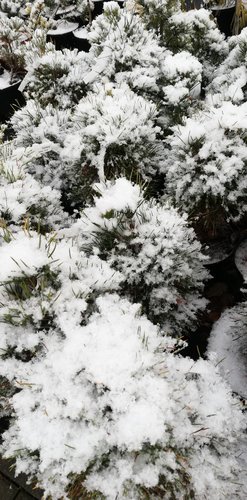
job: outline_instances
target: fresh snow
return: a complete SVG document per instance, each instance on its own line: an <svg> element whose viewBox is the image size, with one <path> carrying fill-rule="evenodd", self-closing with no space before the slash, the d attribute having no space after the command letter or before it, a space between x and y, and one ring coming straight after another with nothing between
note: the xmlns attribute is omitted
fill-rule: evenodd
<svg viewBox="0 0 247 500"><path fill-rule="evenodd" d="M228 233L241 233L246 216L247 162L247 29L225 41L208 9L182 11L178 1L156 0L128 1L123 9L117 2L105 2L103 13L88 24L88 7L94 4L85 0L56 0L56 11L49 0L31 2L24 13L22 1L0 0L0 55L7 68L14 63L24 78L21 87L27 104L14 112L9 123L14 135L9 141L4 138L5 124L0 129L0 376L1 380L0 415L11 417L9 429L2 436L1 453L4 458L15 458L16 474L25 473L53 500L83 498L134 500L163 498L186 499L246 499L246 416L243 411L246 394L246 344L247 306L245 300L224 311L213 327L205 356L196 360L183 356L187 338L196 340L207 305L203 290L209 277L206 244L216 261L234 250ZM69 33L89 39L90 52L56 48L46 37ZM242 242L235 255L236 263L246 282L246 243ZM3 89L9 77L6 70L1 81ZM51 22L56 13L63 19ZM74 21L80 16L83 26Z"/></svg>
<svg viewBox="0 0 247 500"><path fill-rule="evenodd" d="M51 35L55 36L58 35L62 35L71 32L75 31L79 26L79 24L78 23L74 23L62 20L57 22L54 28L51 29L46 33L51 36Z"/></svg>

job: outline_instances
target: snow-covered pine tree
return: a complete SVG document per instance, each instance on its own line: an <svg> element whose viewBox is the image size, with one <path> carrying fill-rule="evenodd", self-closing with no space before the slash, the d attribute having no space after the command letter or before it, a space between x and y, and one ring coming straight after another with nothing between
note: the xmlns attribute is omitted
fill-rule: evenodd
<svg viewBox="0 0 247 500"><path fill-rule="evenodd" d="M200 252L201 248L192 229L188 227L186 217L181 216L172 206L159 204L153 199L145 199L145 194L138 185L131 184L127 179L120 177L114 183L108 182L106 186L98 184L96 187L101 196L95 198L95 206L84 210L81 218L68 231L81 238L81 244L88 254L93 251L122 274L121 290L129 299L142 304L142 309L151 321L158 323L168 332L173 335L182 335L195 326L198 313L205 307L206 302L200 295L208 275L204 267L205 259Z"/></svg>
<svg viewBox="0 0 247 500"><path fill-rule="evenodd" d="M30 99L22 109L16 111L11 120L11 126L16 134L14 143L16 147L29 148L36 152L35 156L27 163L27 169L34 179L46 186L52 187L61 193L68 187L68 183L71 177L62 159L63 142L65 138L68 124L71 114L70 110L59 109L50 105L43 108L40 106L38 101L34 101Z"/></svg>
<svg viewBox="0 0 247 500"><path fill-rule="evenodd" d="M167 176L166 192L170 195L174 203L187 213L205 229L206 238L210 238L210 234L219 234L224 227L226 222L240 220L246 213L247 208L246 201L247 165L246 132L246 118L247 102L238 106L228 102L223 102L221 106L206 105L200 112L185 120L183 125L174 127L173 134L169 137L166 157L163 168Z"/></svg>
<svg viewBox="0 0 247 500"><path fill-rule="evenodd" d="M46 55L29 52L30 74L26 89L27 105L13 117L12 124L15 130L14 149L1 163L1 202L0 245L1 361L0 374L10 385L8 405L12 417L9 430L4 434L1 450L5 457L15 457L17 473L24 472L36 480L52 499L68 498L133 499L137 500L163 498L171 499L246 498L238 458L238 447L245 425L240 399L232 396L230 386L223 380L213 362L200 359L197 363L178 354L184 343L175 339L194 327L197 313L205 304L200 295L207 274L203 267L201 247L183 215L163 198L150 187L161 176L170 175L170 166L164 160L162 141L170 128L192 113L200 101L192 101L194 88L201 84L204 55L198 61L192 34L189 53L182 36L179 48L173 48L149 28L143 12L121 11L115 2L108 2L103 15L94 21L90 37L92 48L88 56L68 52L54 53L54 47L44 45L44 30L39 32ZM231 154L241 153L241 167L244 172L244 132L230 120L237 117L232 107L231 118L217 128L223 148L225 138L230 139ZM194 13L192 23L195 34L203 17L210 38L220 42L220 49L212 47L214 54L226 48L214 26L208 25L208 15ZM71 212L75 205L84 212L68 216L61 204L61 192L65 195ZM180 169L180 154L174 136L171 142L175 166ZM184 123L182 129L194 120L200 132L202 112ZM51 82L52 67L57 57L61 70ZM226 214L235 218L235 209L225 203ZM204 74L218 62L205 61ZM178 8L168 18L182 15ZM177 188L182 178L174 176ZM213 119L204 126L212 127ZM217 156L223 157L215 146Z"/></svg>
<svg viewBox="0 0 247 500"><path fill-rule="evenodd" d="M156 33L160 36L161 44L166 48L175 54L185 50L197 58L201 62L203 70L203 87L210 81L218 65L227 54L228 50L228 46L223 36L219 31L215 22L210 14L210 11L203 9L193 9L186 12L182 7L182 2L175 0L138 0L134 2L134 9L138 11L146 26L150 29L154 29Z"/></svg>
<svg viewBox="0 0 247 500"><path fill-rule="evenodd" d="M181 121L181 116L189 110L200 93L202 68L197 58L187 51L184 45L184 51L179 54L173 53L160 45L160 39L153 31L146 28L140 15L133 10L122 10L116 2L109 2L104 5L104 12L92 24L89 37L91 44L92 70L86 78L86 82L106 82L127 83L133 91L156 102L160 111L159 116L165 130L171 125Z"/></svg>
<svg viewBox="0 0 247 500"><path fill-rule="evenodd" d="M49 26L49 22L47 18L43 16L42 3L39 11L32 10L24 17L16 16L9 17L3 14L0 18L0 63L2 68L10 73L10 84L21 79L26 73L36 58L55 49L54 45L46 42L46 34Z"/></svg>
<svg viewBox="0 0 247 500"><path fill-rule="evenodd" d="M26 82L25 91L25 95L27 99L32 99L36 101L38 106L44 108L49 104L52 104L53 108L69 108L78 103L81 97L85 95L86 89L86 85L83 81L89 69L88 56L83 52L78 53L78 51L65 49L61 51L55 50L55 47L50 43L45 46L45 53L39 55L33 51L28 55L31 65Z"/></svg>
<svg viewBox="0 0 247 500"><path fill-rule="evenodd" d="M213 364L202 360L196 362L172 354L179 347L171 337L162 337L158 328L140 314L140 307L115 294L101 294L95 301L96 308L83 324L81 314L81 302L76 295L71 299L64 295L60 300L59 325L55 331L51 328L49 336L44 341L46 354L24 365L22 371L16 370L16 375L21 375L21 391L12 397L13 417L9 430L4 433L4 441L1 450L5 457L15 456L17 472L26 472L55 500L61 498L95 498L113 500L118 496L123 499L164 498L207 498L212 495L219 500L230 493L233 498L241 498L242 487L238 483L238 464L234 447L244 425L239 401L231 396L228 385L222 380ZM8 375L13 378L12 365Z"/></svg>
<svg viewBox="0 0 247 500"><path fill-rule="evenodd" d="M246 101L247 68L247 28L244 28L240 35L231 37L228 42L229 46L229 54L218 67L214 78L209 87L209 95L208 99L212 100L216 105L219 102L228 100L236 104L238 104Z"/></svg>
<svg viewBox="0 0 247 500"><path fill-rule="evenodd" d="M9 17L13 16L17 16L20 12L21 6L22 8L26 0L1 0L0 3L0 12L5 14Z"/></svg>

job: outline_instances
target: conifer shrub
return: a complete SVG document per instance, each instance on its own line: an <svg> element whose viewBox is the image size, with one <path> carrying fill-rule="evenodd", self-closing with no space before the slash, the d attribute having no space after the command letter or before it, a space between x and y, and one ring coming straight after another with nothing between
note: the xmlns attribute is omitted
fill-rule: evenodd
<svg viewBox="0 0 247 500"><path fill-rule="evenodd" d="M204 219L206 227L212 221L215 226L215 234L219 230L224 221L238 221L245 215L247 206L245 197L246 185L246 168L247 164L246 147L246 102L238 106L225 101L221 106L207 106L200 112L192 117L185 120L183 125L179 127L174 127L173 135L169 137L169 145L163 167L166 172L166 189L175 204L188 213L195 220Z"/></svg>
<svg viewBox="0 0 247 500"><path fill-rule="evenodd" d="M213 101L216 104L226 100L235 104L239 104L246 101L247 71L247 28L244 28L238 36L231 37L228 42L229 46L229 54L221 63L218 67L214 78L209 87L209 99Z"/></svg>
<svg viewBox="0 0 247 500"><path fill-rule="evenodd" d="M18 148L11 142L0 146L0 209L1 227L11 232L13 228L23 224L30 229L37 229L38 226L40 231L54 230L60 227L61 222L66 225L66 221L67 217L61 206L59 191L50 186L41 184L28 171L29 165L36 161L44 152L44 148L41 144L36 147L22 148Z"/></svg>
<svg viewBox="0 0 247 500"><path fill-rule="evenodd" d="M78 53L78 50L71 51L67 49L63 49L63 51L52 51L40 57L36 58L28 74L27 83L25 89L25 96L29 99L33 99L37 101L40 106L45 107L49 104L59 108L70 108L72 103L77 104L81 97L85 95L86 89L86 85L82 82L88 70L87 56L84 52Z"/></svg>
<svg viewBox="0 0 247 500"><path fill-rule="evenodd" d="M137 500L164 498L168 500L247 498L241 453L246 425L241 399L231 393L237 386L229 385L225 368L210 350L208 359L193 360L183 356L187 338L198 328L200 314L206 307L202 289L208 277L201 245L189 223L204 216L214 221L237 222L245 215L246 163L246 103L237 105L224 101L225 82L214 103L209 94L204 105L201 89L210 81L216 87L215 70L226 55L228 46L205 10L183 13L177 1L144 0L120 9L116 2L106 2L103 14L93 21L89 36L91 48L88 54L65 50L55 51L54 45L46 42L49 15L74 19L82 9L92 7L85 0L33 2L24 15L23 4L6 1L6 11L1 18L7 20L8 26L16 21L30 27L31 36L18 45L27 76L23 85L27 104L11 118L14 140L0 145L0 415L11 415L9 428L2 437L1 455L15 460L16 474L24 472L42 488L45 496L54 500L66 499ZM216 328L235 343L235 331L239 328L241 340L232 351L243 360L246 303L223 315ZM5 131L0 129L0 143Z"/></svg>
<svg viewBox="0 0 247 500"><path fill-rule="evenodd" d="M244 424L238 401L230 395L228 386L222 380L212 363L201 360L196 363L173 354L179 346L172 338L160 335L159 329L142 316L138 304L132 304L115 294L102 294L96 300L96 310L88 317L85 325L81 325L81 320L75 298L67 304L67 313L63 313L63 331L58 336L54 333L45 341L46 353L42 358L26 364L22 390L13 396L12 401L15 416L8 431L4 433L4 441L1 450L5 457L15 456L17 473L26 471L55 500L62 497L75 498L75 488L79 497L88 498L114 499L118 495L122 498L180 498L198 498L211 495L218 499L229 492L237 498L240 488L235 480L238 464L232 453L236 435L240 433ZM71 315L73 303L77 312Z"/></svg>
<svg viewBox="0 0 247 500"><path fill-rule="evenodd" d="M161 45L175 53L186 50L201 62L203 69L203 85L206 85L212 78L213 73L222 60L227 54L228 50L228 45L218 28L209 11L202 9L192 9L187 12L181 9L181 2L174 0L139 0L134 3L134 7L140 14L142 20L149 29L154 29L156 33L160 36Z"/></svg>
<svg viewBox="0 0 247 500"><path fill-rule="evenodd" d="M138 174L145 179L155 173L159 159L160 143L157 137L160 131L159 127L155 125L155 119L157 115L156 105L137 95L126 85L117 86L107 85L105 86L95 86L95 89L79 102L71 119L72 124L68 129L68 133L64 143L64 157L73 158L98 169L98 179L112 178L125 173L135 178Z"/></svg>
<svg viewBox="0 0 247 500"><path fill-rule="evenodd" d="M91 70L86 78L86 82L113 81L118 83L127 83L133 91L155 102L159 111L159 118L165 130L172 124L180 123L182 113L187 114L192 105L196 105L197 99L200 94L202 73L202 67L198 59L184 48L182 54L177 54L160 45L160 36L155 35L154 31L146 28L141 15L139 15L132 10L122 10L116 2L105 3L103 14L93 21L89 37L92 46L90 52L91 60Z"/></svg>
<svg viewBox="0 0 247 500"><path fill-rule="evenodd" d="M75 234L82 234L82 244L88 254L94 249L100 257L110 263L112 268L122 273L123 279L121 287L124 293L131 299L142 304L143 310L151 320L162 325L170 334L179 335L184 334L195 326L198 313L205 307L206 302L200 295L208 275L204 267L206 259L202 256L200 243L196 239L193 229L188 227L186 217L179 215L178 211L169 205L163 205L153 200L146 200L143 192L139 186L135 185L123 178L119 178L113 183L108 182L105 187L101 185L97 186L101 194L100 198L95 197L95 207L85 209L81 217L75 224Z"/></svg>

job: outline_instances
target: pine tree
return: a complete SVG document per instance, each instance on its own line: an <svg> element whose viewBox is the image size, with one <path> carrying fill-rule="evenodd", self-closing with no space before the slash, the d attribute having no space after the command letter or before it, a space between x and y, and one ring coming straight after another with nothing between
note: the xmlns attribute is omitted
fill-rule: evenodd
<svg viewBox="0 0 247 500"><path fill-rule="evenodd" d="M214 356L196 361L182 355L186 338L198 327L198 317L206 305L202 289L208 277L201 246L185 212L197 219L202 213L221 217L221 221L239 221L245 214L246 160L245 103L222 102L224 88L214 104L209 92L216 83L216 70L229 49L206 10L183 12L177 1L143 0L121 10L116 2L108 2L89 30L91 48L88 54L65 50L57 51L46 39L48 18L53 15L74 19L87 2L33 2L25 13L21 4L15 12L10 1L0 20L9 27L17 23L30 27L28 39L14 41L17 56L22 58L23 75L28 69L24 88L27 104L12 116L13 140L0 146L0 343L1 353L0 376L2 413L11 415L9 430L4 433L1 451L5 458L15 458L16 473L25 472L43 488L46 496L56 499L166 499L246 498L242 466L238 457L243 442L246 423L240 398L232 395L232 387L224 380L219 362ZM244 305L239 306L241 333L245 328ZM201 85L208 94L204 103ZM0 132L2 142L5 127Z"/></svg>

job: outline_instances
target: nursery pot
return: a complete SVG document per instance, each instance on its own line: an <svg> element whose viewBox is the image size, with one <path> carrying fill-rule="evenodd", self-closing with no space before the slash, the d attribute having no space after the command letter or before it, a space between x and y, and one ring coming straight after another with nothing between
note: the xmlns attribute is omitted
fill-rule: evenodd
<svg viewBox="0 0 247 500"><path fill-rule="evenodd" d="M55 11L55 15L53 16L56 21L62 21L78 23L80 27L81 26L85 23L85 19L83 14L84 13L79 11L73 12L74 8L73 4L72 6L61 8Z"/></svg>
<svg viewBox="0 0 247 500"><path fill-rule="evenodd" d="M103 7L104 3L107 3L107 0L106 1L98 0L93 0L94 5L94 9L92 13L93 18L94 18L103 13ZM120 7L122 7L124 3L124 0L117 0L117 4L118 3Z"/></svg>
<svg viewBox="0 0 247 500"><path fill-rule="evenodd" d="M199 9L203 7L203 0L187 0L185 1L185 5L186 11L187 11L195 9Z"/></svg>
<svg viewBox="0 0 247 500"><path fill-rule="evenodd" d="M90 47L90 43L88 39L88 32L86 28L84 27L82 27L77 29L73 32L74 38L74 48L78 49L80 51L89 52Z"/></svg>
<svg viewBox="0 0 247 500"><path fill-rule="evenodd" d="M78 29L79 23L70 22L62 20L58 22L56 27L48 31L47 36L48 41L52 41L55 45L57 50L60 50L64 48L72 49L76 47L74 46L75 42L75 38L73 34L74 30Z"/></svg>
<svg viewBox="0 0 247 500"><path fill-rule="evenodd" d="M15 108L19 108L25 104L25 99L22 93L18 90L19 84L20 86L20 81L9 85L3 88L0 88L0 122L3 123L9 119L14 112Z"/></svg>
<svg viewBox="0 0 247 500"><path fill-rule="evenodd" d="M232 35L233 33L233 22L235 11L235 0L227 0L224 4L211 7L209 8L211 9L214 16L216 18L219 30L228 37Z"/></svg>
<svg viewBox="0 0 247 500"><path fill-rule="evenodd" d="M234 251L234 245L230 240L229 238L228 238L217 241L218 240L209 242L205 245L204 246L203 252L207 257L208 258L207 265L212 265L225 261L228 257L232 255Z"/></svg>
<svg viewBox="0 0 247 500"><path fill-rule="evenodd" d="M209 209L204 208L201 212L199 211L194 214L193 222L193 226L198 238L203 246L203 252L208 258L207 264L210 265L221 262L228 258L234 251L236 244L236 231L232 223L228 222L226 214L223 208L219 205Z"/></svg>
<svg viewBox="0 0 247 500"><path fill-rule="evenodd" d="M94 8L92 14L93 18L97 17L98 15L102 14L103 10L103 7L104 1L100 0L93 0L94 6Z"/></svg>

